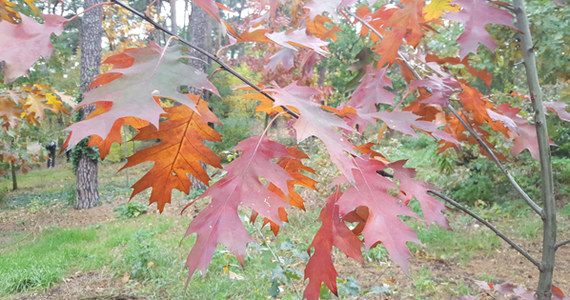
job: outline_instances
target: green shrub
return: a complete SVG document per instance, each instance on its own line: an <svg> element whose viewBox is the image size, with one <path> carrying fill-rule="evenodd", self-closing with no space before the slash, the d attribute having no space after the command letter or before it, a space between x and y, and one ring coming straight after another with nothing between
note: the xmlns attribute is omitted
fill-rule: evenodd
<svg viewBox="0 0 570 300"><path fill-rule="evenodd" d="M114 211L117 212L117 216L122 219L133 218L134 218L146 213L148 210L148 206L142 203L134 201L130 201L130 202L123 204L118 207L115 208Z"/></svg>
<svg viewBox="0 0 570 300"><path fill-rule="evenodd" d="M251 136L251 132L250 132L253 122L251 119L240 117L229 117L220 121L224 126L218 125L215 126L216 131L222 135L222 142L209 142L208 144L211 148L211 149L217 153L221 153L224 151L229 151L233 149L239 142Z"/></svg>
<svg viewBox="0 0 570 300"><path fill-rule="evenodd" d="M162 265L165 259L163 255L164 251L157 246L153 239L155 233L149 229L145 228L141 228L131 236L129 243L124 253L123 262L125 266L129 271L130 277L135 280L144 280L151 279L157 276L156 269L158 265Z"/></svg>

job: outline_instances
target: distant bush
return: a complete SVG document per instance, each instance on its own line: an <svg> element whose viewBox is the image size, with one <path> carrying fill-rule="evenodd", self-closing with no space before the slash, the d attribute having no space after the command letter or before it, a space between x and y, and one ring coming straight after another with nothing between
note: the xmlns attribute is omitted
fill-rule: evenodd
<svg viewBox="0 0 570 300"><path fill-rule="evenodd" d="M237 117L227 117L229 118L222 119L221 122L223 126L219 125L215 125L215 129L222 135L222 142L218 142L208 143L212 150L220 155L224 151L229 151L233 149L239 142L251 136L251 128L254 122L251 118Z"/></svg>
<svg viewBox="0 0 570 300"><path fill-rule="evenodd" d="M148 210L148 206L142 203L134 201L131 201L127 203L115 208L114 211L117 212L117 216L122 219L133 218L134 218L146 213Z"/></svg>

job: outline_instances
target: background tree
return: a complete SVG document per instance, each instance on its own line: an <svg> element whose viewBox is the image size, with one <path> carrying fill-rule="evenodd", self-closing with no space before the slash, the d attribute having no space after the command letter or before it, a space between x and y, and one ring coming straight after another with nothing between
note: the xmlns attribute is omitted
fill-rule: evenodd
<svg viewBox="0 0 570 300"><path fill-rule="evenodd" d="M81 34L81 70L80 91L87 91L94 77L99 74L100 70L102 47L101 45L103 32L102 27L102 9L98 7L85 13L82 19ZM76 196L75 209L88 209L94 207L99 203L98 181L98 159L93 152L93 148L88 148L85 141L73 150L73 156L79 156L76 171ZM80 114L80 119L85 119L95 108L94 104L81 109ZM102 2L99 0L88 0L84 2L84 10Z"/></svg>

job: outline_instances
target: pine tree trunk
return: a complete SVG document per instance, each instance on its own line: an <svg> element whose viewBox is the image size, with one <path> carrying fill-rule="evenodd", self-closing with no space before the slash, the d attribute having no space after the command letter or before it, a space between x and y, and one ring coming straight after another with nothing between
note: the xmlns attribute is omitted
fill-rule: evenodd
<svg viewBox="0 0 570 300"><path fill-rule="evenodd" d="M209 17L206 12L193 2L192 1L189 33L190 31L190 43L199 47L205 50L210 50L210 46L207 41L208 41L207 37L209 25ZM193 50L192 55L193 59L190 60L190 65L202 71L206 71L209 62L207 57ZM206 185L192 176L189 176L192 184L192 189L205 189ZM190 93L195 94L199 94L203 91L195 89L190 89ZM205 167L205 163L201 162L201 166Z"/></svg>
<svg viewBox="0 0 570 300"><path fill-rule="evenodd" d="M91 82L94 76L98 75L101 61L102 19L102 10L99 6L98 8L86 12L82 19L81 38L81 84L80 89L83 93ZM80 159L77 167L76 176L76 198L75 209L86 209L94 207L99 203L98 184L98 169L97 160L93 160L84 154ZM92 105L82 109L82 120L95 109ZM101 0L86 0L84 3L84 10L96 4L101 2Z"/></svg>

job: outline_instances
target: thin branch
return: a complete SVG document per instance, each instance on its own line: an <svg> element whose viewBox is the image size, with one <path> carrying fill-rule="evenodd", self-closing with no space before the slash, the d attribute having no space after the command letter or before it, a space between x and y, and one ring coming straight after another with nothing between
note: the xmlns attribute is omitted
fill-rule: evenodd
<svg viewBox="0 0 570 300"><path fill-rule="evenodd" d="M469 132L493 159L493 160L498 167L508 179L515 189L523 198L528 205L544 220L545 216L541 207L537 205L519 185L502 164L496 156L477 133L473 130L465 120L459 116L455 109L449 103L448 107L451 112L463 125ZM354 17L359 21L382 39L384 38L378 31L367 22L353 13L347 10L342 10L346 13ZM398 56L403 62L406 67L411 71L415 78L419 80L422 79L420 76L402 54L398 50ZM431 92L427 87L426 89Z"/></svg>
<svg viewBox="0 0 570 300"><path fill-rule="evenodd" d="M570 244L570 239L567 240L562 242L561 242L557 244L556 244L555 248L556 250L560 247L565 245Z"/></svg>
<svg viewBox="0 0 570 300"><path fill-rule="evenodd" d="M544 212L542 208L535 203L528 195L518 184L512 176L506 169L499 160L491 149L487 145L483 140L463 118L461 117L450 103L448 106L448 108L451 112L477 141L489 155L495 163L507 178L511 184L515 189L523 198L528 205L543 219L545 218Z"/></svg>
<svg viewBox="0 0 570 300"><path fill-rule="evenodd" d="M528 260L540 269L542 268L540 262L533 257L526 251L521 247L513 241L507 237L491 224L487 221L472 211L441 193L433 190L429 190L428 193L432 194L444 200L448 203L452 205L466 213L480 222L491 230L498 236L516 250Z"/></svg>
<svg viewBox="0 0 570 300"><path fill-rule="evenodd" d="M285 269L285 268L280 259L276 254L265 240L265 238L263 234L259 228L253 224L251 225L256 229L262 240L264 245L266 246L274 258L283 270ZM297 288L293 282L290 278L288 278L290 283L293 288L299 299L303 299L300 294L300 293Z"/></svg>
<svg viewBox="0 0 570 300"><path fill-rule="evenodd" d="M152 25L157 29L165 33L178 39L182 43L186 45L209 58L219 64L221 68L227 71L255 90L269 99L274 102L276 101L273 97L264 91L256 85L251 81L240 74L226 63L216 56L203 49L192 44L181 37L179 35L175 34L162 26L149 17L126 4L118 0L110 0L114 3L126 9L140 18L146 21ZM286 107L281 106L288 114L295 118L300 116Z"/></svg>

